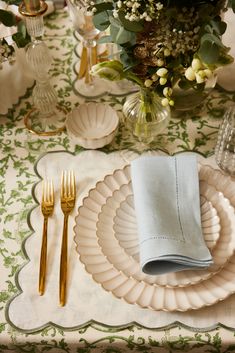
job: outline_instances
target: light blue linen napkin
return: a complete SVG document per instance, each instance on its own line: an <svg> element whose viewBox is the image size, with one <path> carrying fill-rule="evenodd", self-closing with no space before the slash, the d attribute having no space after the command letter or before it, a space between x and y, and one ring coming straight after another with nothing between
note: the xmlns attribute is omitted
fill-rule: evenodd
<svg viewBox="0 0 235 353"><path fill-rule="evenodd" d="M200 269L208 267L213 263L211 255L204 241L201 226L200 205L199 182L196 156L189 154L181 154L172 157L164 156L157 156L141 157L135 160L131 164L131 174L135 208L138 230L140 253L140 261L143 272L152 275L178 271L188 269Z"/></svg>

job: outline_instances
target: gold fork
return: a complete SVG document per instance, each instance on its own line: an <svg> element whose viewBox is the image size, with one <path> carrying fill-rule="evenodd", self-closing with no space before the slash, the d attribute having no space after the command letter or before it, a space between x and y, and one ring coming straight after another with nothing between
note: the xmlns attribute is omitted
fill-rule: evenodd
<svg viewBox="0 0 235 353"><path fill-rule="evenodd" d="M54 204L54 192L53 183L50 179L50 181L43 181L42 188L42 192L41 211L43 215L44 218L43 227L42 242L41 247L40 262L39 277L39 291L40 295L44 295L45 285L46 272L47 260L47 234L48 218L53 214Z"/></svg>
<svg viewBox="0 0 235 353"><path fill-rule="evenodd" d="M64 215L64 221L62 241L61 249L60 266L60 277L59 294L60 306L64 306L66 301L66 297L67 275L67 239L68 219L69 215L74 208L76 195L75 180L74 171L62 171L61 190L61 208Z"/></svg>

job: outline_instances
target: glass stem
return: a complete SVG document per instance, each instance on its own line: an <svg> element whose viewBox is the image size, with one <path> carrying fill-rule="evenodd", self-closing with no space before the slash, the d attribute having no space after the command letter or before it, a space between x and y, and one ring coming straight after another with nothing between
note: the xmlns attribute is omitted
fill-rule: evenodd
<svg viewBox="0 0 235 353"><path fill-rule="evenodd" d="M88 60L87 65L87 70L85 80L88 85L92 85L94 80L92 75L90 73L91 68L93 65L93 55L92 51L93 49L96 45L96 41L92 39L87 39L89 40L84 40L84 45L87 49Z"/></svg>
<svg viewBox="0 0 235 353"><path fill-rule="evenodd" d="M52 115L57 104L57 96L56 92L54 88L50 83L50 78L48 73L51 65L52 61L49 50L45 43L42 39L44 30L43 16L37 16L33 17L25 17L27 30L31 37L31 42L26 48L26 57L29 65L34 75L36 82L32 95L33 99L33 103L36 109L40 111L42 117L46 118Z"/></svg>

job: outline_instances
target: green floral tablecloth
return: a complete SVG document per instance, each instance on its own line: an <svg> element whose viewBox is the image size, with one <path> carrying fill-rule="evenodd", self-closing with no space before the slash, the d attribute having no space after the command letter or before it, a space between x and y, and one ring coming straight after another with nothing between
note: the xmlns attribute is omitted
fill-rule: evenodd
<svg viewBox="0 0 235 353"><path fill-rule="evenodd" d="M173 323L168 327L152 330L141 327L134 323L130 326L117 329L98 324L94 322L89 323L82 329L65 330L60 327L49 326L40 331L27 334L19 331L8 324L6 312L7 303L19 290L14 276L27 260L27 256L22 250L22 242L30 235L31 231L27 224L27 214L34 204L31 194L31 189L37 178L34 172L34 165L40 155L46 151L63 150L78 153L83 149L72 143L65 132L56 137L42 138L30 134L24 127L23 118L25 114L31 106L31 88L26 93L12 109L5 115L0 115L0 208L1 226L0 249L0 352L108 352L122 352L126 351L139 352L188 352L231 352L235 351L235 330L220 325L209 332L203 329L197 331L192 328L183 327L180 323ZM235 92L228 92L218 86L200 108L179 119L172 119L166 132L148 146L139 143L125 127L121 119L120 129L114 141L101 151L109 152L121 149L127 149L140 152L146 149L161 149L170 153L190 150L201 154L207 157L213 154L218 128L226 106L235 101ZM72 88L75 77L73 67L77 58L73 50L76 43L70 21L65 10L51 15L45 19L46 29L45 37L54 59L53 66L51 70L52 80L58 92L60 104L68 111L85 100L75 95ZM125 98L105 96L95 101L107 101L120 111Z"/></svg>

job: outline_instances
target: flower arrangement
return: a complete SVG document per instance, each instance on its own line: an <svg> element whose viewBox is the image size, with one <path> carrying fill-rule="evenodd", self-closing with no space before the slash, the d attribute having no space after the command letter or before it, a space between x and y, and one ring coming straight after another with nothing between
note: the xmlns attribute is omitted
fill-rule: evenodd
<svg viewBox="0 0 235 353"><path fill-rule="evenodd" d="M0 37L0 70L2 67L2 63L6 60L11 63L15 61L14 55L15 49L12 41L18 46L16 47L22 48L26 46L29 42L30 38L28 34L24 23L19 16L15 14L15 11L13 11L14 5L16 8L20 4L21 0L2 0L0 8L0 25L6 27L10 27L14 28L14 32L10 38Z"/></svg>
<svg viewBox="0 0 235 353"><path fill-rule="evenodd" d="M119 60L112 60L95 65L90 73L111 80L129 79L142 87L149 87L161 96L163 106L174 105L172 93L175 86L185 89L203 90L207 81L218 67L231 63L233 59L229 54L229 48L222 43L221 37L226 29L226 24L223 20L223 13L230 6L235 10L235 0L230 0L229 4L223 0L109 0L105 2L98 0L86 0L90 9L94 15L94 25L101 31L108 30L109 35L102 37L102 42L111 42L117 44L119 49Z"/></svg>

